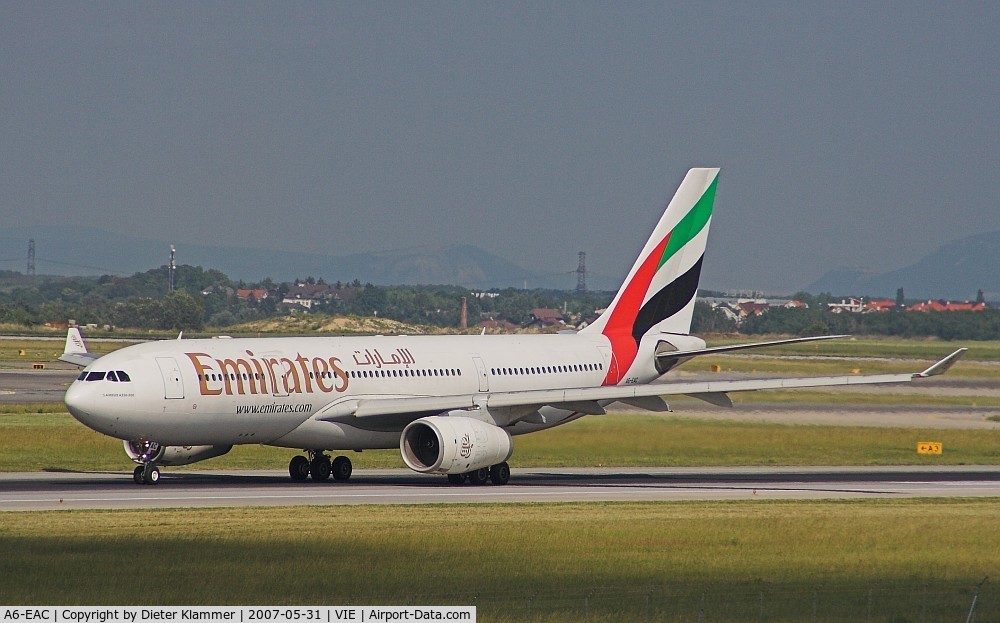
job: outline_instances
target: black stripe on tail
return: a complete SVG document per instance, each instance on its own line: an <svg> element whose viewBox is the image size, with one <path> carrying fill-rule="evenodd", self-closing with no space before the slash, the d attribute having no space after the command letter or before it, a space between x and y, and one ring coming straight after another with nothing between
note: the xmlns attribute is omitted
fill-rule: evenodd
<svg viewBox="0 0 1000 623"><path fill-rule="evenodd" d="M633 324L632 335L637 345L645 333L653 326L679 312L694 298L697 292L704 254L688 271L667 285L659 291L644 304L639 311Z"/></svg>

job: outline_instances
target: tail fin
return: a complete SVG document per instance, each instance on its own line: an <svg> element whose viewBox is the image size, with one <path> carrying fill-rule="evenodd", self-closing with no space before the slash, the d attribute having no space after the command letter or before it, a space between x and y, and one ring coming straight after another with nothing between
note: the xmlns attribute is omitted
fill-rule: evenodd
<svg viewBox="0 0 1000 623"><path fill-rule="evenodd" d="M719 168L695 168L688 172L666 209L609 308L592 324L583 331L590 333L602 333L609 338L618 364L617 369L624 373L634 361L641 338L650 331L684 334L689 333L719 172ZM608 378L608 382L617 383L619 379Z"/></svg>
<svg viewBox="0 0 1000 623"><path fill-rule="evenodd" d="M85 367L99 357L89 352L78 328L74 327L70 327L67 332L67 336L63 354L59 358L58 360Z"/></svg>

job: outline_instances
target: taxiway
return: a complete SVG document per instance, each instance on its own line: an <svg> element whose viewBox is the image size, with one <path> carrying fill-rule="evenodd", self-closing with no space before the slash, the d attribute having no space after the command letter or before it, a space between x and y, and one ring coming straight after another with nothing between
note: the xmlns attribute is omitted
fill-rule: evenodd
<svg viewBox="0 0 1000 623"><path fill-rule="evenodd" d="M134 485L130 472L53 472L0 474L0 511L71 509L125 509L367 504L428 504L604 501L888 499L919 497L1000 497L1000 466L958 466L946 467L827 468L823 467L763 468L605 468L514 469L509 486L449 486L443 476L421 476L404 469L359 470L348 483L293 483L283 471L165 471L158 486Z"/></svg>

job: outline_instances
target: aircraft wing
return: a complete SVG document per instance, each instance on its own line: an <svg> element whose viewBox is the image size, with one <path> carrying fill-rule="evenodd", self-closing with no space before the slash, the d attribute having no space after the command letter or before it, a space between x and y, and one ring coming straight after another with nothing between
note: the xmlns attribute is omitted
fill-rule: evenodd
<svg viewBox="0 0 1000 623"><path fill-rule="evenodd" d="M552 406L590 414L605 413L601 402L618 400L657 411L657 397L673 395L688 395L722 406L732 406L728 396L729 392L835 386L898 383L944 374L968 349L961 348L920 372L892 374L760 379L658 383L650 384L550 390L537 390L423 397L360 398L329 405L316 415L318 419L338 422L360 421L371 418L412 414L418 417L423 415L463 409L530 407Z"/></svg>
<svg viewBox="0 0 1000 623"><path fill-rule="evenodd" d="M845 338L849 335L826 335L824 336L817 336L776 340L764 342L748 343L710 347L694 350L657 352L656 356L657 360L680 359L709 354L715 354L743 350L774 346Z"/></svg>
<svg viewBox="0 0 1000 623"><path fill-rule="evenodd" d="M100 356L89 352L85 344L78 328L72 327L68 329L64 352L57 358L61 361L80 366L85 367L89 365Z"/></svg>

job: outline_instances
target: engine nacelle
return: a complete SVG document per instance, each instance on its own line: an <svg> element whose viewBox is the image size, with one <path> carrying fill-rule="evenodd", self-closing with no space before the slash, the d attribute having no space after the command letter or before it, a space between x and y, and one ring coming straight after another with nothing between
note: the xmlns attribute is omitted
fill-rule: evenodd
<svg viewBox="0 0 1000 623"><path fill-rule="evenodd" d="M167 466L176 466L185 465L220 456L229 452L233 446L164 446L155 442L143 441L124 441L123 445L126 453L130 459L138 463L150 462L156 465Z"/></svg>
<svg viewBox="0 0 1000 623"><path fill-rule="evenodd" d="M513 448L511 435L504 429L472 418L459 416L431 416L412 421L403 431L400 442L400 451L405 464L411 469L420 473L461 474L504 462L511 457Z"/></svg>

